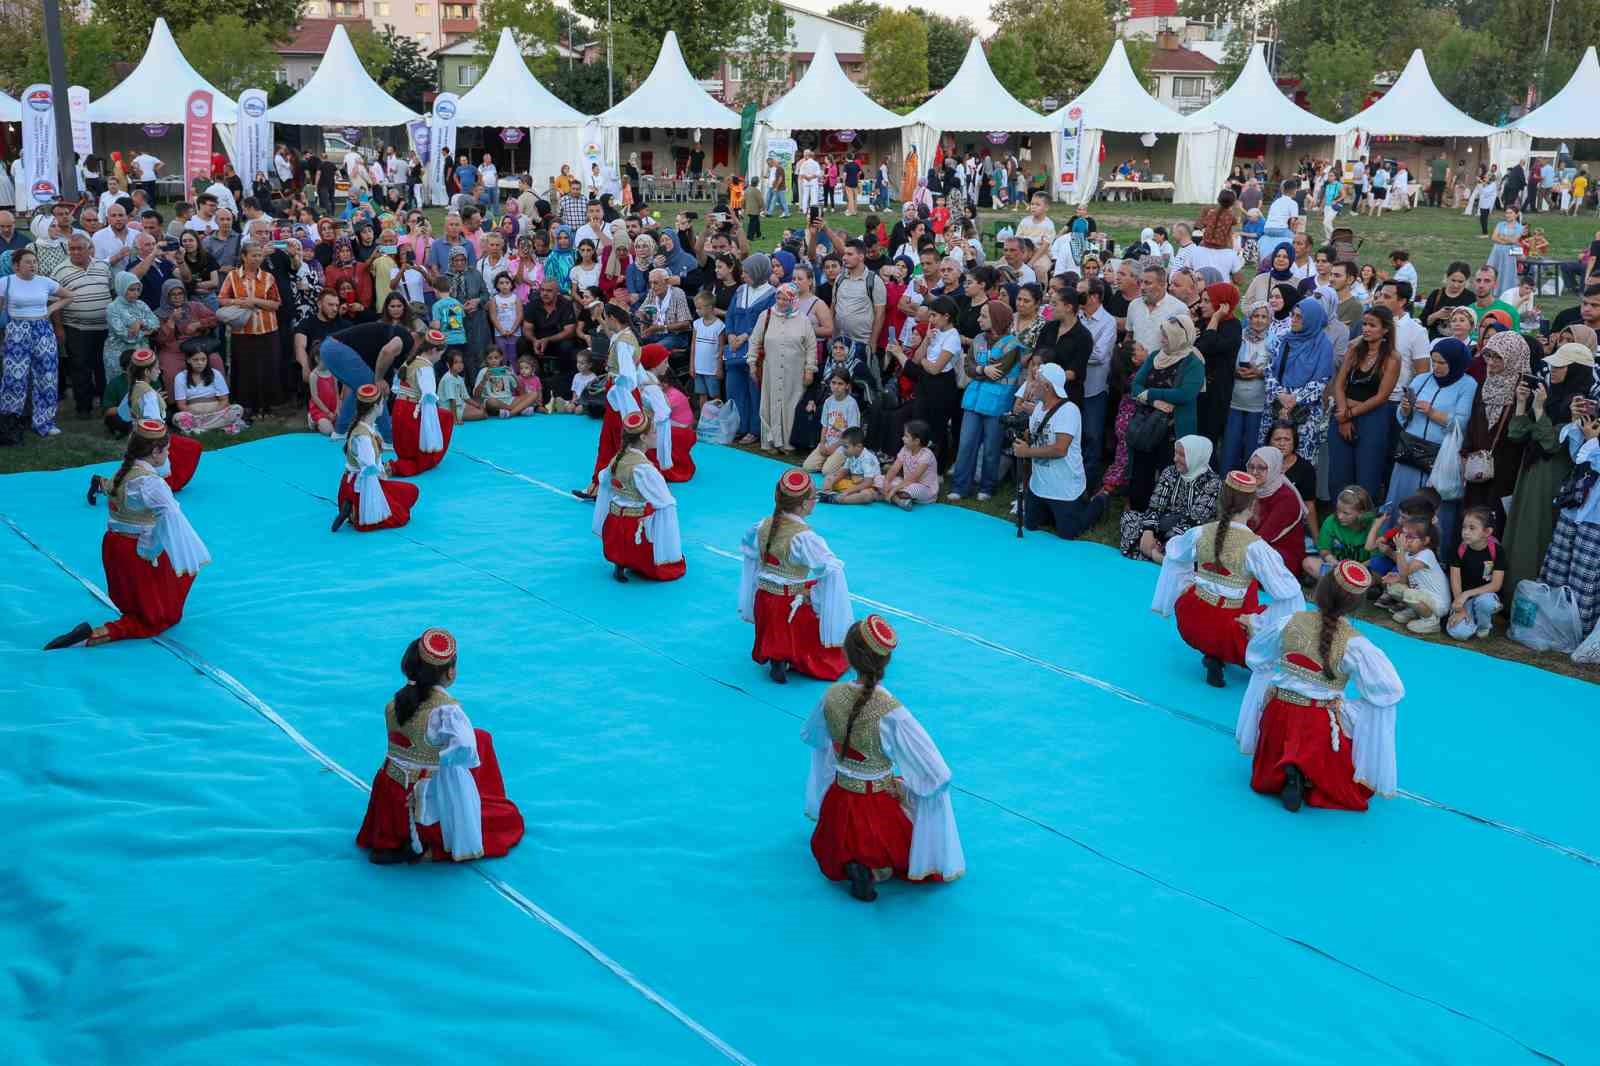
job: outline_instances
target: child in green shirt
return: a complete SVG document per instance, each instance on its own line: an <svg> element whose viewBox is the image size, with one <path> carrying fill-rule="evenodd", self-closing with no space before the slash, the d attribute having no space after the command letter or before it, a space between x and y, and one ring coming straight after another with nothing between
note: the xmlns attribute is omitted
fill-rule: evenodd
<svg viewBox="0 0 1600 1066"><path fill-rule="evenodd" d="M1315 581L1334 568L1339 561L1350 560L1365 563L1373 554L1367 547L1368 531L1375 508L1370 494L1360 485L1351 485L1342 490L1336 498L1334 512L1324 519L1317 540L1317 554L1307 556L1303 562L1304 576Z"/></svg>

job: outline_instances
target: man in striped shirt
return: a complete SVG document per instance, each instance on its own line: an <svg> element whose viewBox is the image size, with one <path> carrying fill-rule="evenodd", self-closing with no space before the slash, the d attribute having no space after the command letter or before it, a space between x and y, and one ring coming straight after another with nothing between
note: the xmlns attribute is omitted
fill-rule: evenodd
<svg viewBox="0 0 1600 1066"><path fill-rule="evenodd" d="M54 280L72 295L72 300L58 314L57 332L65 359L65 373L79 417L91 417L98 407L106 387L106 372L103 359L103 351L107 333L106 312L112 298L110 270L106 262L95 258L91 239L81 232L74 232L68 240L68 260L55 271Z"/></svg>

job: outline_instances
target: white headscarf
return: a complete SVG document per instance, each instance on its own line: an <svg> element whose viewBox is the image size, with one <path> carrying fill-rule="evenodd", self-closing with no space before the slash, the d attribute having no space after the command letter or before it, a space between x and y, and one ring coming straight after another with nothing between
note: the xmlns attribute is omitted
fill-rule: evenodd
<svg viewBox="0 0 1600 1066"><path fill-rule="evenodd" d="M1181 476L1185 482L1192 482L1208 470L1213 448L1212 442L1206 437L1196 434L1191 434L1178 439L1176 443L1183 451L1185 460L1186 470Z"/></svg>

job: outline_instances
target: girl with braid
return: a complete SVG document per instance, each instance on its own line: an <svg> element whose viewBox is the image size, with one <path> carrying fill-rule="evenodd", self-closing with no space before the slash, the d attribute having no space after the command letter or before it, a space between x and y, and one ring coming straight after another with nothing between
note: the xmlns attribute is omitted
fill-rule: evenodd
<svg viewBox="0 0 1600 1066"><path fill-rule="evenodd" d="M805 521L816 505L816 492L810 476L796 467L781 475L776 488L773 514L748 530L741 545L744 560L738 601L740 617L756 626L752 660L768 665L772 680L785 684L790 668L820 680L835 681L845 672L846 662L840 646L853 617L842 563Z"/></svg>
<svg viewBox="0 0 1600 1066"><path fill-rule="evenodd" d="M348 431L343 450L344 468L338 492L338 512L331 529L335 533L348 521L359 531L365 532L405 526L421 492L415 484L384 478L391 470L390 465L382 460L383 442L375 424L383 412L383 393L376 384L366 383L356 389L356 417Z"/></svg>
<svg viewBox="0 0 1600 1066"><path fill-rule="evenodd" d="M160 471L168 461L169 433L163 421L141 418L134 422L122 464L111 480L96 476L91 481L87 499L92 507L102 493L108 498L109 516L101 547L107 591L122 617L98 627L84 622L46 644L45 650L156 636L181 621L187 594L199 569L211 561L210 553L187 520Z"/></svg>
<svg viewBox="0 0 1600 1066"><path fill-rule="evenodd" d="M1239 711L1235 734L1241 753L1253 756L1251 787L1257 792L1279 795L1286 810L1297 811L1302 805L1364 812L1373 793L1389 797L1396 792L1395 717L1405 689L1388 658L1347 620L1372 586L1371 573L1361 564L1347 559L1322 576L1314 594L1315 610L1300 611L1274 623L1258 627L1246 651L1252 679ZM1352 682L1357 696L1345 696Z"/></svg>
<svg viewBox="0 0 1600 1066"><path fill-rule="evenodd" d="M965 860L949 794L951 774L937 747L918 721L882 686L884 675L898 641L894 629L875 613L849 627L842 646L857 679L831 685L802 729L802 739L813 751L806 795L806 815L817 822L810 846L823 875L833 881L849 881L852 897L865 902L876 898L874 883L897 876L914 881L952 881L965 874Z"/></svg>
<svg viewBox="0 0 1600 1066"><path fill-rule="evenodd" d="M646 457L646 440L655 441L655 431L648 406L621 416L621 447L599 479L592 529L601 539L605 558L613 564L613 578L626 584L630 570L654 581L670 581L683 577L686 571L675 501L660 471Z"/></svg>
<svg viewBox="0 0 1600 1066"><path fill-rule="evenodd" d="M1248 524L1256 510L1259 481L1246 472L1229 472L1219 498L1218 519L1169 539L1151 609L1165 617L1176 614L1179 633L1186 643L1202 653L1208 685L1225 687L1224 664L1245 665L1246 644L1257 626L1281 621L1305 607L1301 586L1274 547L1251 531ZM1271 606L1263 607L1258 598L1263 587L1271 597Z"/></svg>

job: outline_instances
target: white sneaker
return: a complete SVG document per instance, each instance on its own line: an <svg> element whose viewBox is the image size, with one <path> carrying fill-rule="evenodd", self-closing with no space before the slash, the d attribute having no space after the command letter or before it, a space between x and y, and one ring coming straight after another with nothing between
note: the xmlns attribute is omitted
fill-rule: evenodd
<svg viewBox="0 0 1600 1066"><path fill-rule="evenodd" d="M958 502L962 500L962 496L959 492L952 491L947 494L946 498L947 502Z"/></svg>
<svg viewBox="0 0 1600 1066"><path fill-rule="evenodd" d="M976 496L977 502L986 502L992 498L990 493L980 492Z"/></svg>
<svg viewBox="0 0 1600 1066"><path fill-rule="evenodd" d="M1489 637L1492 632L1492 626L1484 626L1476 630L1475 636L1479 639L1483 639Z"/></svg>
<svg viewBox="0 0 1600 1066"><path fill-rule="evenodd" d="M45 437L51 437L61 435L62 432L59 427L53 426L45 433Z"/></svg>
<svg viewBox="0 0 1600 1066"><path fill-rule="evenodd" d="M1438 617L1430 614L1414 618L1406 623L1407 631L1418 634L1437 634L1440 630L1440 622Z"/></svg>

